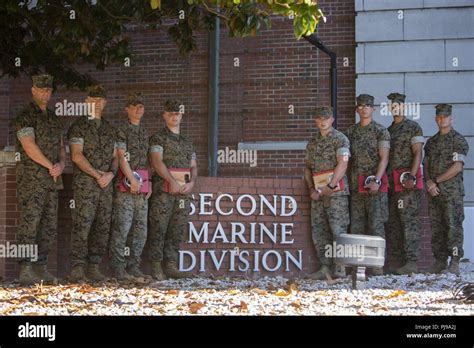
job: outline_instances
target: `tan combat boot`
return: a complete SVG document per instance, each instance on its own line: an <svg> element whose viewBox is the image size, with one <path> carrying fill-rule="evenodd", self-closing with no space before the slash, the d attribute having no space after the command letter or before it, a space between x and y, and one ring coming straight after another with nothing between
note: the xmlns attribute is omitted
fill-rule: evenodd
<svg viewBox="0 0 474 348"><path fill-rule="evenodd" d="M393 261L388 264L385 271L384 270L384 274L397 274L397 269L401 268L405 264L399 260L395 260L397 261Z"/></svg>
<svg viewBox="0 0 474 348"><path fill-rule="evenodd" d="M166 278L162 268L162 262L152 262L152 269L151 274L152 278L158 281L165 280Z"/></svg>
<svg viewBox="0 0 474 348"><path fill-rule="evenodd" d="M42 281L41 280L36 274L33 270L31 264L27 263L22 263L20 267L19 282L22 285L34 285L35 283L39 283Z"/></svg>
<svg viewBox="0 0 474 348"><path fill-rule="evenodd" d="M309 274L305 277L308 279L317 280L327 280L327 275L331 276L331 272L329 266L323 265L322 265L320 269L316 272Z"/></svg>
<svg viewBox="0 0 474 348"><path fill-rule="evenodd" d="M384 275L383 268L384 267L375 267L371 268L371 270L370 275L373 276L382 276Z"/></svg>
<svg viewBox="0 0 474 348"><path fill-rule="evenodd" d="M47 265L43 265L33 264L33 269L36 274L44 283L49 284L57 284L57 278L50 273L47 269Z"/></svg>
<svg viewBox="0 0 474 348"><path fill-rule="evenodd" d="M403 266L396 269L395 273L399 275L405 275L414 273L418 273L417 263L414 261L407 261L407 263Z"/></svg>
<svg viewBox="0 0 474 348"><path fill-rule="evenodd" d="M447 263L448 262L437 259L433 265L428 269L427 273L436 274L438 274L445 270L447 266Z"/></svg>
<svg viewBox="0 0 474 348"><path fill-rule="evenodd" d="M90 281L98 282L103 281L107 279L107 277L102 274L99 269L99 265L97 264L88 264L87 267L86 275L87 279L92 280Z"/></svg>
<svg viewBox="0 0 474 348"><path fill-rule="evenodd" d="M86 279L83 265L77 265L73 267L69 278L70 282L77 283L84 282Z"/></svg>
<svg viewBox="0 0 474 348"><path fill-rule="evenodd" d="M444 271L441 273L450 273L454 274L458 276L460 275L459 264L459 257L451 257L450 263L448 268Z"/></svg>
<svg viewBox="0 0 474 348"><path fill-rule="evenodd" d="M135 277L127 272L124 265L118 265L120 266L113 267L113 274L115 278L119 281L135 281Z"/></svg>
<svg viewBox="0 0 474 348"><path fill-rule="evenodd" d="M347 275L346 271L346 267L344 266L339 265L335 265L334 267L334 271L333 273L336 278L345 278Z"/></svg>
<svg viewBox="0 0 474 348"><path fill-rule="evenodd" d="M134 264L128 267L127 268L127 273L137 278L145 278L145 274L142 273L140 269L138 264Z"/></svg>
<svg viewBox="0 0 474 348"><path fill-rule="evenodd" d="M192 273L190 272L180 272L175 261L165 261L164 264L163 270L166 276L172 278L187 278L192 277Z"/></svg>

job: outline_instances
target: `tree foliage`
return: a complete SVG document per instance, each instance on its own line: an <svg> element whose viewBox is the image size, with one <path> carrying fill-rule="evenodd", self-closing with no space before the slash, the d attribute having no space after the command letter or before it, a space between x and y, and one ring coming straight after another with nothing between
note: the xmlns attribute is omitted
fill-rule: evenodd
<svg viewBox="0 0 474 348"><path fill-rule="evenodd" d="M22 73L31 74L45 72L53 75L57 84L63 84L69 87L78 87L82 89L94 82L92 77L77 70L77 63L92 63L99 71L114 63L122 64L126 58L133 58L127 33L130 27L138 25L150 28L164 28L181 53L187 54L196 48L195 30L213 30L215 16L220 17L227 27L230 36L241 37L256 36L263 27L271 27L271 16L276 15L287 17L293 20L294 33L297 39L314 31L320 19L324 17L316 1L267 0L257 1L223 0L89 0L31 0L20 2L16 0L1 0L0 5L0 74L16 77Z"/></svg>

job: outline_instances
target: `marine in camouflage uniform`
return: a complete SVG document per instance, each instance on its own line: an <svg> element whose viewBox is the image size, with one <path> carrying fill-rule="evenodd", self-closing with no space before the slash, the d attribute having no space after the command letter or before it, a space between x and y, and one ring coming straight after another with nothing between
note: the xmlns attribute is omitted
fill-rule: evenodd
<svg viewBox="0 0 474 348"><path fill-rule="evenodd" d="M431 239L432 249L435 261L429 272L433 273L448 272L459 275L459 261L463 256L463 224L464 216L463 199L464 195L463 174L463 168L469 148L468 143L462 135L452 128L452 106L448 104L437 104L436 109L436 122L439 128L439 132L429 139L425 146L424 171L429 196L429 212L432 234ZM449 266L446 270L448 255L451 259Z"/></svg>
<svg viewBox="0 0 474 348"><path fill-rule="evenodd" d="M361 118L360 122L348 128L346 135L349 139L351 145L350 178L351 199L350 203L351 219L351 223L350 230L352 234L364 234L377 236L385 238L384 224L388 218L388 200L387 193L379 191L381 184L380 180L385 173L390 147L390 135L386 128L380 124L372 120L372 115L374 103L374 97L366 94L362 94L357 97L357 111ZM358 178L361 175L365 177L372 175L376 176L377 182L370 183L370 192L366 193L359 193ZM383 274L382 268L372 268L372 275L379 275Z"/></svg>
<svg viewBox="0 0 474 348"><path fill-rule="evenodd" d="M113 186L111 182L117 172L118 164L116 153L116 130L101 114L106 102L106 91L101 85L89 87L89 95L86 102L95 104L95 114L78 118L71 126L68 132L68 136L73 164L73 172L74 206L72 210L73 229L71 240L71 281L82 281L86 278L93 281L100 281L106 279L99 269L100 263L106 252L109 235L111 220L113 192Z"/></svg>
<svg viewBox="0 0 474 348"><path fill-rule="evenodd" d="M149 194L140 193L140 183L133 175L133 171L148 168L148 138L146 130L141 123L144 111L144 97L142 93L130 93L127 97L126 111L128 118L117 127L117 152L121 170L132 184L129 192L121 192L119 188L120 183L117 178L115 183L110 249L110 263L118 280L131 280L135 277L145 277L140 270L141 256L147 235L148 201ZM129 249L129 254L125 253L125 247Z"/></svg>
<svg viewBox="0 0 474 348"><path fill-rule="evenodd" d="M21 110L13 121L13 128L16 132L16 148L20 157L16 167L16 177L20 215L17 239L19 245L37 245L38 249L37 261L35 255L31 258L24 258L20 260L21 268L19 280L22 285L30 285L42 280L47 283L54 283L57 279L47 271L48 254L57 234L57 218L58 190L63 188L61 177L65 164L65 152L63 140L63 128L60 121L53 111L47 108L47 104L51 96L53 78L49 75L36 75L32 77L33 83L32 93L34 100Z"/></svg>
<svg viewBox="0 0 474 348"><path fill-rule="evenodd" d="M151 160L154 171L152 178L153 188L153 193L150 199L149 218L149 254L152 265L152 277L160 281L166 276L174 278L188 277L191 273L185 272L180 272L177 265L180 244L183 240L187 229L190 210L190 202L189 195L197 176L196 154L192 142L180 133L180 124L182 115L179 111L179 102L172 100L166 100L163 116L165 120L166 126L151 137L149 145ZM190 183L180 187L170 174L168 168L191 169ZM165 180L173 184L170 193L163 191Z"/></svg>
<svg viewBox="0 0 474 348"><path fill-rule="evenodd" d="M332 275L334 266L333 261L334 255L327 256L328 245L331 249L337 237L342 233L347 233L347 228L349 224L349 204L348 197L349 193L348 182L345 172L350 154L348 138L342 133L332 127L333 120L333 112L331 107L320 107L315 110L316 124L318 130L314 136L309 142L306 149L306 157L305 180L310 191L311 201L311 214L312 236L321 267L319 271L307 276L311 279L326 279L327 274ZM320 188L315 186L312 178L313 173L335 169L335 173L328 185ZM334 190L342 178L344 185L343 190ZM336 274L344 277L343 268L340 266Z"/></svg>
<svg viewBox="0 0 474 348"><path fill-rule="evenodd" d="M387 249L388 258L397 268L388 272L399 274L409 274L418 272L417 264L420 254L421 222L420 218L421 198L421 191L414 189L414 179L421 163L422 155L422 148L424 141L422 129L417 122L407 119L403 113L405 99L405 95L397 93L392 93L386 97L391 100L392 110L394 121L388 129L391 139L390 154L388 166L389 190L389 219L386 225ZM393 170L404 169L411 172L412 178L407 181L403 192L395 192L394 187Z"/></svg>

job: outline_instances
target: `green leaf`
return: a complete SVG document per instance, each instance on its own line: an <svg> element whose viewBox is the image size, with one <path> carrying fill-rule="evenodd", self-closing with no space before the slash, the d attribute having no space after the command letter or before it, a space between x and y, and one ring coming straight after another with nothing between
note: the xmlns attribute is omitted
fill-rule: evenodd
<svg viewBox="0 0 474 348"><path fill-rule="evenodd" d="M152 9L154 10L162 8L161 7L161 0L150 0L150 4Z"/></svg>

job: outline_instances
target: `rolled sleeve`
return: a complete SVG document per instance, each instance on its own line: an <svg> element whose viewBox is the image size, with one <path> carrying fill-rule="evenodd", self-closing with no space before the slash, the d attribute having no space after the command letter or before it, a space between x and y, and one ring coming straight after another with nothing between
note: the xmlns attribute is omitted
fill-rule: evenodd
<svg viewBox="0 0 474 348"><path fill-rule="evenodd" d="M163 147L160 145L152 145L150 148L150 153L158 153L163 154Z"/></svg>
<svg viewBox="0 0 474 348"><path fill-rule="evenodd" d="M84 139L79 137L71 137L69 141L70 145L84 145Z"/></svg>
<svg viewBox="0 0 474 348"><path fill-rule="evenodd" d="M466 156L462 154L459 154L459 153L455 155L453 159L454 159L454 162L462 162L464 165L466 161Z"/></svg>
<svg viewBox="0 0 474 348"><path fill-rule="evenodd" d="M341 147L337 149L336 154L338 156L350 156L350 152L349 148L345 147Z"/></svg>
<svg viewBox="0 0 474 348"><path fill-rule="evenodd" d="M380 140L382 141L378 141L378 147L381 148L385 148L390 149L390 141L386 140Z"/></svg>
<svg viewBox="0 0 474 348"><path fill-rule="evenodd" d="M422 136L415 136L411 138L411 144L424 143L424 137Z"/></svg>
<svg viewBox="0 0 474 348"><path fill-rule="evenodd" d="M124 142L119 141L117 142L116 143L116 147L117 149L121 149L125 151L126 151L127 147L126 143Z"/></svg>
<svg viewBox="0 0 474 348"><path fill-rule="evenodd" d="M23 137L27 137L29 136L34 138L35 136L34 128L32 127L23 127L17 131L17 136L19 140L23 138Z"/></svg>
<svg viewBox="0 0 474 348"><path fill-rule="evenodd" d="M455 162L459 161L465 163L467 154L469 150L469 146L467 142L464 137L460 136L459 136L455 138L453 146L454 153L453 156L453 161Z"/></svg>
<svg viewBox="0 0 474 348"><path fill-rule="evenodd" d="M197 156L195 152L193 152L191 156L191 160L196 160L197 158Z"/></svg>

